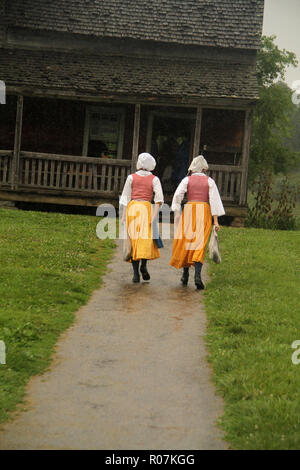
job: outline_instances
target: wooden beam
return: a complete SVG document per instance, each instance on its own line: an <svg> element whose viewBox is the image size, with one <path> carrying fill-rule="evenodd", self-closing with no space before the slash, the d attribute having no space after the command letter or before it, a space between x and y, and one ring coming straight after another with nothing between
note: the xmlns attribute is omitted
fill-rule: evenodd
<svg viewBox="0 0 300 470"><path fill-rule="evenodd" d="M104 95L100 94L78 93L74 90L70 91L59 91L52 89L43 89L24 87L19 87L7 86L7 94L14 95L22 94L24 96L72 100L97 103L99 102L106 103L133 104L139 101L140 104L158 106L187 107L193 107L197 106L221 109L227 109L244 110L249 108L250 106L254 107L259 99L221 97L221 98L194 96L183 96L179 97L173 96L169 97L163 96L149 96L108 94Z"/></svg>
<svg viewBox="0 0 300 470"><path fill-rule="evenodd" d="M51 154L34 152L22 151L21 154L21 158L26 158L42 160L64 161L68 162L79 163L91 163L97 165L103 164L107 165L116 166L124 166L129 167L131 163L131 160L119 159L106 159L95 157L86 157L67 155Z"/></svg>
<svg viewBox="0 0 300 470"><path fill-rule="evenodd" d="M148 112L147 132L146 141L146 152L151 153L152 145L153 126L154 118L154 113L152 110L149 114Z"/></svg>
<svg viewBox="0 0 300 470"><path fill-rule="evenodd" d="M138 156L138 154L140 127L140 126L141 105L136 103L135 107L134 124L133 137L132 158L132 162L131 169L133 173L136 169L136 165Z"/></svg>
<svg viewBox="0 0 300 470"><path fill-rule="evenodd" d="M241 167L240 166L232 165L224 165L214 164L210 164L209 167L209 172L211 169L211 171L230 172L240 173L243 171Z"/></svg>
<svg viewBox="0 0 300 470"><path fill-rule="evenodd" d="M108 199L106 198L102 198L98 194L97 197L69 197L56 195L19 192L7 191L0 191L0 200L20 202L39 203L76 206L97 207L101 204L114 204L117 208L119 205L119 199L118 195L114 195Z"/></svg>
<svg viewBox="0 0 300 470"><path fill-rule="evenodd" d="M250 151L250 145L252 128L253 116L253 109L246 110L244 128L243 144L243 148L241 166L242 168L241 189L239 205L244 206L247 202L248 178L249 165Z"/></svg>
<svg viewBox="0 0 300 470"><path fill-rule="evenodd" d="M14 147L12 165L12 176L11 181L12 189L17 189L18 185L19 177L19 166L20 160L21 140L22 133L23 111L23 96L18 96L17 103L16 121L15 132Z"/></svg>
<svg viewBox="0 0 300 470"><path fill-rule="evenodd" d="M52 188L40 186L29 186L21 185L17 191L13 191L9 188L4 188L0 188L0 193L2 196L3 191L23 195L29 194L36 195L47 195L52 197L58 197L91 198L99 198L108 200L120 197L119 196L119 190L118 192L103 190L87 190L89 189L81 190L72 190L57 188Z"/></svg>
<svg viewBox="0 0 300 470"><path fill-rule="evenodd" d="M85 117L84 134L83 141L82 156L86 157L88 153L89 134L90 126L90 114L87 107L86 108L85 113Z"/></svg>
<svg viewBox="0 0 300 470"><path fill-rule="evenodd" d="M197 108L196 122L195 127L194 139L193 146L193 153L192 158L193 158L199 155L200 143L201 133L202 113L202 109L199 105Z"/></svg>

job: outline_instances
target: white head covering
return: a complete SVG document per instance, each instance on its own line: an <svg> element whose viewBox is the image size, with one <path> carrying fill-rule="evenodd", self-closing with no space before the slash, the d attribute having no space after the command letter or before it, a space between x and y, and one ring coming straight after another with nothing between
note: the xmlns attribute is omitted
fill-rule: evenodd
<svg viewBox="0 0 300 470"><path fill-rule="evenodd" d="M193 173L200 173L204 170L206 170L209 168L208 165L207 160L206 162L205 158L201 155L194 158L188 170L189 171Z"/></svg>
<svg viewBox="0 0 300 470"><path fill-rule="evenodd" d="M156 165L156 162L153 156L148 153L141 153L138 157L137 165L137 170L143 169L144 170L151 172L155 169Z"/></svg>

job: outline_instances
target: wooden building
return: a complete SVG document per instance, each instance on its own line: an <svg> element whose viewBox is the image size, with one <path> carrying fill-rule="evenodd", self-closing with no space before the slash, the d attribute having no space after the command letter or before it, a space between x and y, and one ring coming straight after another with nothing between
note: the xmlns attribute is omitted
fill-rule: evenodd
<svg viewBox="0 0 300 470"><path fill-rule="evenodd" d="M258 96L256 76L256 57L262 31L264 0L89 0L54 0L47 2L40 0L1 1L0 28L0 79L6 83L6 104L0 104L0 198L4 200L94 206L104 201L117 203L126 177L135 167L136 158L140 152L150 151L158 161L156 173L162 180L165 193L170 197L180 177L185 175L189 160L202 152L210 164L210 174L217 183L228 214L240 220L246 215L247 181L252 115Z"/></svg>

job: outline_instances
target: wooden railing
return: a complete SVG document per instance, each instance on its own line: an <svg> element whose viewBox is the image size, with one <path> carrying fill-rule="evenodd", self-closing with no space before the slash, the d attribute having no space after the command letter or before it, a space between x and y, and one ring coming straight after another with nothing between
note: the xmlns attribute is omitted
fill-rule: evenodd
<svg viewBox="0 0 300 470"><path fill-rule="evenodd" d="M116 194L121 192L131 168L131 161L127 160L105 159L86 157L80 157L61 155L52 155L39 153L21 152L20 156L19 187L79 192L102 192Z"/></svg>
<svg viewBox="0 0 300 470"><path fill-rule="evenodd" d="M242 176L244 172L243 168L238 166L220 165L209 165L209 169L208 174L216 183L218 187L222 200L225 202L240 203L241 192Z"/></svg>
<svg viewBox="0 0 300 470"><path fill-rule="evenodd" d="M12 166L12 159L13 153L12 151L0 150L0 187L4 187L11 186Z"/></svg>
<svg viewBox="0 0 300 470"><path fill-rule="evenodd" d="M88 157L60 155L26 152L20 152L20 160L18 166L18 178L13 177L13 152L2 150L0 154L0 189L32 189L38 192L42 191L58 192L62 194L87 194L117 198L122 191L126 179L131 170L131 160L111 159L101 159ZM217 165L210 165L208 174L214 179L219 189L222 200L226 203L238 204L243 205L243 196L242 188L245 171L241 166Z"/></svg>

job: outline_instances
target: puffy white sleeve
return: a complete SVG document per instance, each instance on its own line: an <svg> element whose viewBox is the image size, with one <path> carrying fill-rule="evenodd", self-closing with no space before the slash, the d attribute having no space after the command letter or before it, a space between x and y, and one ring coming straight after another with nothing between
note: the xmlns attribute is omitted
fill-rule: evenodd
<svg viewBox="0 0 300 470"><path fill-rule="evenodd" d="M178 186L174 194L171 208L173 212L182 210L181 209L181 204L185 194L187 191L188 184L189 178L185 177Z"/></svg>
<svg viewBox="0 0 300 470"><path fill-rule="evenodd" d="M125 183L122 194L119 201L119 204L126 207L131 200L132 188L132 182L133 180L132 175L129 175Z"/></svg>
<svg viewBox="0 0 300 470"><path fill-rule="evenodd" d="M152 186L153 184L154 199L154 203L164 203L164 198L161 183L159 178L154 176Z"/></svg>
<svg viewBox="0 0 300 470"><path fill-rule="evenodd" d="M211 177L208 181L209 185L209 201L211 209L212 216L221 216L225 215L225 211L223 205L217 186L215 182Z"/></svg>

